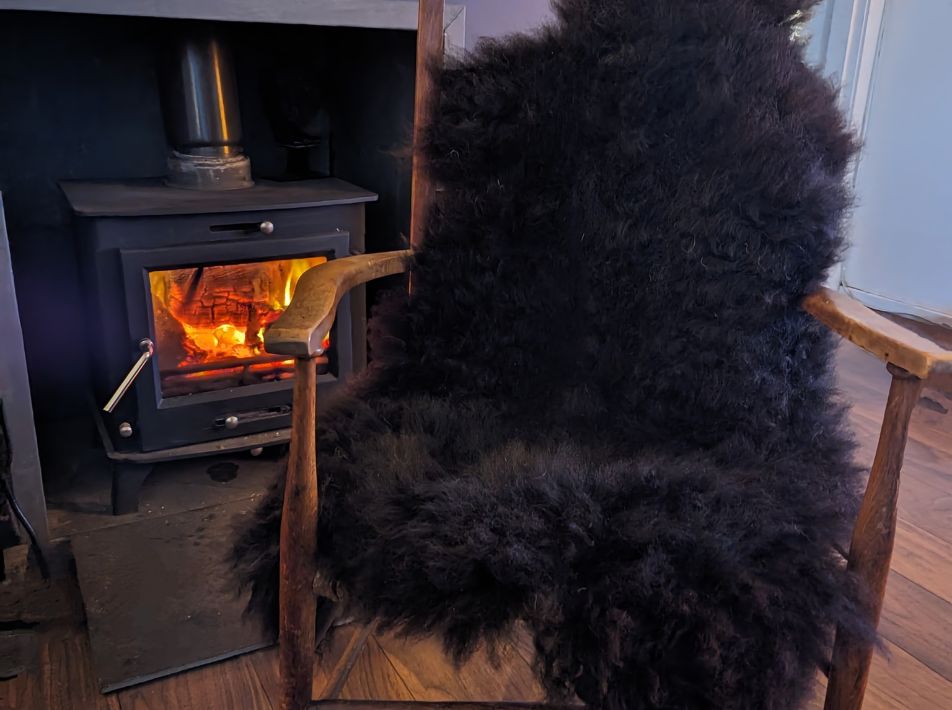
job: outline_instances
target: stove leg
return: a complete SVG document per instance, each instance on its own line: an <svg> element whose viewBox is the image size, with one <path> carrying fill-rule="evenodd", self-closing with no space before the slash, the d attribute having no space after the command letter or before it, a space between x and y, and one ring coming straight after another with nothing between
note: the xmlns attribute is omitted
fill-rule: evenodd
<svg viewBox="0 0 952 710"><path fill-rule="evenodd" d="M140 464L125 462L113 462L112 471L112 485L111 494L113 515L121 515L138 512L140 490L143 483L154 467L150 464Z"/></svg>

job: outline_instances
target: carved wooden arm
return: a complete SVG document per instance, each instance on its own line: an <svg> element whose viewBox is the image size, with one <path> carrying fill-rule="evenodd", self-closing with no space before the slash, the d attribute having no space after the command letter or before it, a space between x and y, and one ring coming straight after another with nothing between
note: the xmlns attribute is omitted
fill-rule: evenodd
<svg viewBox="0 0 952 710"><path fill-rule="evenodd" d="M868 484L852 535L847 567L861 578L870 592L865 611L874 625L879 623L895 538L900 475L911 416L925 382L939 387L952 385L952 351L882 316L849 296L827 289L822 289L804 299L803 308L832 330L885 362L893 377L888 397L879 440ZM837 629L824 710L859 710L862 706L873 650L873 646L861 639L852 638L842 629Z"/></svg>
<svg viewBox="0 0 952 710"><path fill-rule="evenodd" d="M323 339L330 331L335 319L337 308L342 298L354 287L372 280L403 272L407 269L412 252L408 250L352 256L330 261L312 268L303 274L297 284L291 303L281 316L266 332L264 338L265 348L268 353L300 357L312 357L322 354Z"/></svg>
<svg viewBox="0 0 952 710"><path fill-rule="evenodd" d="M803 308L832 330L885 362L902 369L923 380L928 379L937 384L939 380L952 380L952 351L882 316L848 295L824 288L804 299Z"/></svg>

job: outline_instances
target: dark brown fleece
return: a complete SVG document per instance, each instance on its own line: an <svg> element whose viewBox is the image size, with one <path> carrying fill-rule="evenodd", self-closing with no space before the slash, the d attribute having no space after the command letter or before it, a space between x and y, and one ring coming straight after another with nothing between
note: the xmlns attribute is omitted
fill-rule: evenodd
<svg viewBox="0 0 952 710"><path fill-rule="evenodd" d="M441 190L415 263L413 296L398 296L381 307L372 325L373 366L321 414L318 432L322 501L318 544L320 567L346 590L358 613L416 632L439 633L459 656L523 619L536 637L541 678L553 695L574 693L595 708L795 708L828 655L831 630L838 621L867 634L854 617L851 587L833 548L843 540L856 504L857 473L840 409L833 402L830 338L797 305L820 284L841 248L840 224L849 200L843 177L855 147L835 106L833 91L805 65L788 18L803 4L787 0L559 0L557 23L535 34L488 43L438 73L439 99L425 154ZM281 483L236 551L242 574L253 586L255 607L274 614Z"/></svg>

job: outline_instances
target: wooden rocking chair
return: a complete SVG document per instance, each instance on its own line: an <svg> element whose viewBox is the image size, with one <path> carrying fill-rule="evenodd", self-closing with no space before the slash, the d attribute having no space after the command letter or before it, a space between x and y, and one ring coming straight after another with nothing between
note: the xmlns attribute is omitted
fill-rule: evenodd
<svg viewBox="0 0 952 710"><path fill-rule="evenodd" d="M321 342L332 327L339 302L348 291L357 285L407 270L411 250L345 257L312 269L302 276L290 306L264 336L267 352L296 357L292 439L281 527L280 556L280 664L283 710L391 707L473 708L538 708L550 706L515 703L424 703L323 700L311 701L316 609L314 590L318 489L315 431L317 414L315 358L321 355ZM848 296L825 289L806 298L802 307L835 332L882 360L893 377L871 474L852 537L848 565L870 589L869 617L877 624L882 607L896 529L898 486L911 415L924 384L952 388L952 352L872 311ZM856 710L862 706L873 650L870 645L837 632L825 704L825 710ZM440 60L443 46L443 0L420 0L417 45L415 144L427 120L433 86L428 68ZM411 244L419 244L433 189L415 150L413 166Z"/></svg>

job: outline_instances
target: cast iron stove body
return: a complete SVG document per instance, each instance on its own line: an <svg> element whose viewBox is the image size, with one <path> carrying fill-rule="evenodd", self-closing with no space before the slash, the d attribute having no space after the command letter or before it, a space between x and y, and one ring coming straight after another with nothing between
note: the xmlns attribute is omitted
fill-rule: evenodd
<svg viewBox="0 0 952 710"><path fill-rule="evenodd" d="M90 350L94 355L93 392L99 408L107 403L138 361L143 367L109 413L101 412L101 428L113 459L146 462L256 446L264 435L290 427L293 363L263 352L262 333L286 307L301 273L325 261L364 251L364 204L376 200L375 194L333 178L306 181L274 183L260 181L252 188L219 192L177 189L156 181L66 182L62 186L76 216L79 248L87 296ZM364 363L365 302L361 291L343 300L319 381L320 390L329 390Z"/></svg>

